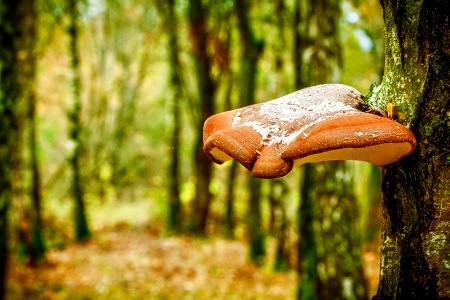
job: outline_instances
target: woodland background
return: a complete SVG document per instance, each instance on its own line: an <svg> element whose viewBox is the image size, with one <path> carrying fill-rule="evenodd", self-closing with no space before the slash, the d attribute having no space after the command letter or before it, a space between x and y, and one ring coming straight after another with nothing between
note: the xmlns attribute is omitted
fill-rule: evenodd
<svg viewBox="0 0 450 300"><path fill-rule="evenodd" d="M367 94L372 83L381 82L384 56L382 11L378 1L310 0L209 1L101 0L79 1L35 0L24 6L21 26L22 42L17 60L21 64L20 131L15 143L14 200L9 211L9 261L6 282L6 299L279 299L308 298L333 272L335 281L362 280L364 293L355 292L356 298L363 299L376 293L379 255L378 250L381 215L380 169L365 163L353 162L318 165L311 182L307 166L299 167L283 179L257 180L249 177L247 170L233 163L218 166L210 163L201 151L201 131L204 120L214 113L258 102L268 101L310 85L331 82L348 84ZM345 259L332 242L337 236L353 256ZM342 292L342 286L335 287L335 294L335 299L355 299ZM347 203L337 196L318 197L336 193L346 190ZM307 187L315 186L315 198L308 202ZM320 174L333 174L331 179Z"/></svg>

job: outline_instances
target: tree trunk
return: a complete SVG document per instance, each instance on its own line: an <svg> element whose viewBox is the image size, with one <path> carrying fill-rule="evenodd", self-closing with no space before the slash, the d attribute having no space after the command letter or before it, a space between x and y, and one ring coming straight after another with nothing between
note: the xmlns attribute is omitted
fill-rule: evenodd
<svg viewBox="0 0 450 300"><path fill-rule="evenodd" d="M269 200L271 208L270 223L271 232L277 237L277 245L274 269L276 271L288 271L291 267L289 258L288 235L288 220L285 202L288 191L287 183L282 179L275 179L271 181L270 187Z"/></svg>
<svg viewBox="0 0 450 300"><path fill-rule="evenodd" d="M8 254L8 209L11 203L13 197L11 172L12 168L12 152L15 135L17 129L15 125L15 107L19 91L16 68L17 68L16 60L17 56L16 40L19 36L17 29L19 25L18 15L19 1L12 0L0 2L0 42L1 46L0 57L0 141L0 300L4 299L5 293L6 277Z"/></svg>
<svg viewBox="0 0 450 300"><path fill-rule="evenodd" d="M318 164L306 164L303 178L299 216L299 276L298 299L367 299L367 294L362 265L361 247L358 232L354 228L357 224L357 217L355 213L357 205L356 200L353 195L353 177L349 169L341 162L327 162ZM341 57L337 26L340 15L339 1L333 0L322 1L310 1L302 7L306 10L301 16L296 18L302 20L296 30L303 29L303 33L296 32L297 42L302 41L301 48L294 51L303 51L295 57L295 64L303 64L294 68L302 74L296 74L296 84L315 85L328 82L335 82L339 80Z"/></svg>
<svg viewBox="0 0 450 300"><path fill-rule="evenodd" d="M399 121L409 127L417 137L418 146L414 153L397 163L384 167L382 187L383 191L381 264L379 288L375 299L450 299L450 207L450 49L450 24L448 12L450 1L396 1L386 0L381 2L384 10L386 49L385 71L382 85L374 90L375 94L368 100L369 104L384 109L387 103L393 103L399 111Z"/></svg>
<svg viewBox="0 0 450 300"><path fill-rule="evenodd" d="M37 150L38 145L36 127L36 94L34 89L29 97L30 105L29 110L30 132L30 146L31 171L32 175L31 190L32 206L34 218L32 226L32 241L34 257L30 258L35 261L44 259L46 250L45 247L45 242L43 230L42 213L41 202L42 204L41 181L41 171L39 165Z"/></svg>
<svg viewBox="0 0 450 300"><path fill-rule="evenodd" d="M181 133L180 110L182 91L182 83L180 73L181 64L179 56L180 54L180 49L178 41L178 20L175 11L175 4L173 0L169 0L166 5L161 2L156 1L158 8L162 14L164 19L164 26L168 36L168 42L170 69L170 76L172 91L171 107L172 125L169 141L170 153L169 175L168 194L169 199L168 228L170 232L180 233L182 222L182 205L180 197L180 158L179 153Z"/></svg>
<svg viewBox="0 0 450 300"><path fill-rule="evenodd" d="M365 229L364 241L372 244L376 242L377 244L379 243L381 222L381 204L382 200L381 181L381 170L379 166L374 165L370 165L369 181L367 187L366 186L368 197L368 210L369 210L364 218L367 222L364 227Z"/></svg>
<svg viewBox="0 0 450 300"><path fill-rule="evenodd" d="M196 194L193 202L193 206L190 227L194 233L202 235L206 234L206 227L212 195L209 189L210 182L212 178L212 162L203 154L203 145L201 133L203 130L203 125L207 118L214 114L215 110L214 102L216 90L216 85L212 77L211 70L211 64L207 49L207 24L204 9L201 0L190 0L188 10L189 28L193 54L195 62L196 71L199 108L199 119L196 120L196 130L199 134L196 138L195 144L194 161L195 174L197 182L196 189Z"/></svg>
<svg viewBox="0 0 450 300"><path fill-rule="evenodd" d="M230 169L229 171L226 201L226 209L224 226L225 236L230 239L235 239L235 234L234 232L236 224L235 217L234 203L235 195L234 191L236 190L235 186L238 167L238 163L234 159L230 163Z"/></svg>
<svg viewBox="0 0 450 300"><path fill-rule="evenodd" d="M302 200L300 208L300 248L299 252L300 258L300 270L299 299L367 299L366 284L363 272L357 217L358 214L356 200L353 194L353 181L348 163L341 161L321 163L319 167L311 163L305 165L304 185L301 191Z"/></svg>
<svg viewBox="0 0 450 300"><path fill-rule="evenodd" d="M180 165L180 158L179 154L181 133L180 110L182 91L181 80L179 75L180 63L178 58L179 48L177 42L177 28L172 28L170 36L171 50L170 49L171 63L171 77L173 92L171 109L172 121L172 128L170 140L170 155L171 159L169 169L170 174L169 195L170 200L169 209L170 213L169 226L169 230L176 232L180 232L182 223L182 205L180 197L180 188L181 184L180 179L181 170ZM171 5L170 19L173 27L176 23L174 9L173 5Z"/></svg>
<svg viewBox="0 0 450 300"><path fill-rule="evenodd" d="M235 230L236 226L235 211L234 204L236 199L238 199L235 191L237 190L236 185L239 164L233 159L229 164L230 166L228 174L228 180L226 196L226 206L224 226L224 234L226 238L233 239L235 238ZM228 22L225 30L227 30L227 34L225 46L226 56L226 68L224 71L224 79L227 83L225 95L224 100L224 110L226 111L231 110L235 108L232 102L232 95L234 82L233 81L233 74L230 68L230 64L229 60L231 48L230 46L231 34L232 30L231 29L232 25ZM227 19L231 18L230 14L226 15Z"/></svg>
<svg viewBox="0 0 450 300"><path fill-rule="evenodd" d="M82 146L82 142L80 134L82 127L80 118L81 110L81 80L78 43L78 28L79 14L76 0L70 0L68 3L69 7L70 21L68 30L70 41L70 51L72 74L73 103L68 112L69 124L69 137L73 148L69 156L69 162L72 169L72 194L74 201L75 238L79 241L90 237L91 233L87 222L84 198L84 192L80 167L81 167L80 160Z"/></svg>
<svg viewBox="0 0 450 300"><path fill-rule="evenodd" d="M36 123L35 117L36 107L36 89L35 84L36 80L37 58L37 15L36 8L33 1L29 0L23 0L20 6L20 26L21 38L18 44L19 50L22 55L20 56L20 95L21 101L20 123L18 120L19 135L15 152L17 159L16 172L21 175L18 176L19 189L17 197L18 204L22 219L20 223L25 225L24 227L20 226L19 230L25 239L21 241L25 243L26 253L29 257L32 264L44 258L45 254L45 246L43 232L41 210L40 172L38 164L37 152ZM31 169L31 197L28 196L25 188L26 184L23 177L27 169L26 165L27 158L21 144L29 146L29 162ZM31 202L26 200L31 198ZM28 137L27 141L24 137Z"/></svg>
<svg viewBox="0 0 450 300"><path fill-rule="evenodd" d="M247 106L255 103L255 99L256 82L257 76L257 64L263 49L263 44L262 40L257 40L252 31L250 21L248 14L249 8L248 1L242 1L238 0L234 3L235 7L235 11L238 21L238 27L243 48L240 81L241 83L239 96L241 106ZM250 198L249 203L248 219L249 221L248 225L250 249L250 257L252 261L258 265L261 265L266 252L265 245L265 237L262 228L260 201L262 180L254 177L249 177L249 181L248 185Z"/></svg>
<svg viewBox="0 0 450 300"><path fill-rule="evenodd" d="M306 47L306 43L303 40L303 35L304 33L300 25L303 23L302 16L300 8L301 1L295 1L294 7L293 20L293 55L294 77L294 85L295 89L300 89L306 87L306 85L303 80L302 74L303 56Z"/></svg>
<svg viewBox="0 0 450 300"><path fill-rule="evenodd" d="M298 260L298 273L299 277L298 290L298 299L305 299L312 300L319 299L317 294L319 287L319 278L317 270L318 260L316 235L313 226L315 218L315 211L313 190L315 174L316 170L314 164L305 164L303 168L304 172L302 185L300 187L300 194L301 200L298 213L299 223Z"/></svg>

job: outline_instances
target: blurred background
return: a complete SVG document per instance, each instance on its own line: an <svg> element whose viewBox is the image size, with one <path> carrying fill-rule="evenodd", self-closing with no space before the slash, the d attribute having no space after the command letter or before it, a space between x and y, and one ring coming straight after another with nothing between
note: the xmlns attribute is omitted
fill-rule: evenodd
<svg viewBox="0 0 450 300"><path fill-rule="evenodd" d="M247 170L231 161L221 166L210 163L202 152L202 126L206 118L215 113L276 98L305 87L322 83L337 82L353 86L366 95L372 83L381 83L384 57L382 10L377 0L274 0L243 1L235 0L31 0L22 7L20 49L19 53L21 94L19 105L19 136L16 141L14 172L14 201L9 212L10 224L9 244L10 250L6 299L367 299L375 294L378 282L379 246L381 215L380 168L362 162L332 162L298 167L282 179L261 180L250 177Z"/></svg>

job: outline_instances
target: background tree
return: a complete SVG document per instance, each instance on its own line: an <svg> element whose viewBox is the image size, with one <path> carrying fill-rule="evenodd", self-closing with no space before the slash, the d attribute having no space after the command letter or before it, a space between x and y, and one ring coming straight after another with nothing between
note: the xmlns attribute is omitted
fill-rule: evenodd
<svg viewBox="0 0 450 300"><path fill-rule="evenodd" d="M8 209L12 201L12 179L11 174L12 168L13 142L17 132L17 127L15 123L16 103L18 98L19 88L17 77L17 57L18 51L16 42L19 37L17 29L19 28L19 1L2 1L0 4L0 43L2 46L0 50L0 157L0 299L4 299L5 291L5 283L6 269L8 257Z"/></svg>
<svg viewBox="0 0 450 300"><path fill-rule="evenodd" d="M204 155L202 148L202 131L204 121L215 112L216 83L213 78L211 70L212 66L208 52L207 45L208 30L205 8L201 0L190 0L187 14L189 25L189 32L191 40L192 54L195 61L195 71L197 83L198 118L195 119L196 136L194 144L194 168L196 183L196 190L195 197L193 201L192 216L190 227L196 233L201 234L205 234L207 219L212 196L210 189L210 184L212 177L212 164Z"/></svg>
<svg viewBox="0 0 450 300"><path fill-rule="evenodd" d="M286 200L289 189L286 182L282 179L275 179L270 183L269 201L271 204L270 227L272 229L272 233L276 236L277 240L276 256L274 266L275 271L288 271L291 267L289 244L289 231Z"/></svg>
<svg viewBox="0 0 450 300"><path fill-rule="evenodd" d="M414 2L385 0L381 2L384 12L386 48L385 70L382 84L375 89L375 94L367 100L372 106L386 109L387 103L392 103L397 108L399 121L408 126L416 135L418 146L414 153L397 163L387 166L383 170L383 194L381 264L380 281L376 299L446 299L450 297L449 263L450 253L448 244L450 224L449 220L450 152L450 66L450 22L446 8L450 3L444 0L428 2L424 1Z"/></svg>
<svg viewBox="0 0 450 300"><path fill-rule="evenodd" d="M36 83L38 52L38 12L34 1L22 1L19 12L20 27L19 29L21 37L20 42L18 42L19 54L19 61L20 66L19 71L20 97L18 118L22 121L18 122L19 135L16 141L15 154L15 171L17 180L16 184L17 196L16 204L21 217L18 226L19 236L24 249L25 254L32 264L44 258L45 254L45 248L43 228L41 202L42 202L41 191L41 175L37 153L36 104L37 100L36 95ZM31 171L31 176L30 183L27 183L27 174Z"/></svg>
<svg viewBox="0 0 450 300"><path fill-rule="evenodd" d="M164 4L156 1L157 6L163 17L164 26L167 33L168 39L170 70L170 78L172 91L171 100L171 106L172 126L169 145L170 145L169 181L168 188L169 201L168 226L169 231L180 232L182 223L182 206L180 196L180 189L181 183L180 156L179 152L181 135L181 113L180 113L182 102L182 85L179 41L178 26L178 18L175 12L175 1L171 0Z"/></svg>
<svg viewBox="0 0 450 300"><path fill-rule="evenodd" d="M256 79L257 79L258 61L263 50L264 45L262 40L256 38L251 28L250 19L248 15L250 8L248 1L234 1L235 9L242 47L242 59L240 75L239 79L241 83L239 97L241 106L247 106L255 103ZM249 194L248 226L249 236L250 258L257 264L261 264L266 252L265 245L265 235L262 229L261 212L261 190L262 180L249 176L248 186Z"/></svg>
<svg viewBox="0 0 450 300"><path fill-rule="evenodd" d="M366 299L367 295L362 264L361 250L357 230L353 230L353 226L357 223L357 205L353 189L353 180L351 171L343 162L328 162L319 164L308 164L304 165L303 181L301 185L301 203L299 207L299 276L298 299L328 299L332 297L336 299ZM301 47L293 51L301 52L294 55L296 67L296 84L305 84L309 86L329 82L338 82L340 77L341 57L341 48L338 36L338 24L341 14L340 1L323 1L317 2L311 1L303 5L304 15L294 11L296 21L301 21L297 26L296 31L303 29L302 33L297 32L295 45Z"/></svg>
<svg viewBox="0 0 450 300"><path fill-rule="evenodd" d="M72 100L72 104L68 111L68 116L70 124L69 131L69 137L72 148L68 158L72 171L72 194L74 201L74 211L75 239L82 240L90 237L91 235L86 216L83 182L81 172L80 163L81 151L83 146L83 142L81 138L82 125L80 120L81 110L81 90L80 55L78 45L78 40L79 30L78 32L79 12L76 0L69 0L68 5L69 18L70 20L68 30L70 41L70 50L73 86Z"/></svg>

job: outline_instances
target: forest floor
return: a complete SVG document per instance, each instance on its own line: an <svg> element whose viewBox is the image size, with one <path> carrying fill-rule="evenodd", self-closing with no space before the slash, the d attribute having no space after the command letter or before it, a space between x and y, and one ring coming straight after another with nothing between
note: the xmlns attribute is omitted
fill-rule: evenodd
<svg viewBox="0 0 450 300"><path fill-rule="evenodd" d="M297 285L297 276L295 271L280 273L273 272L271 263L259 268L250 263L247 256L247 246L244 241L234 241L216 238L201 239L189 237L165 237L155 225L131 224L134 222L120 222L100 228L95 228L92 240L82 243L72 243L60 248L49 251L45 262L33 267L25 263L18 262L16 257L11 258L7 280L7 300L27 299L187 299L294 299ZM364 256L366 274L369 281L369 295L374 295L378 279L378 258L373 252L367 251ZM269 253L269 258L274 255Z"/></svg>
<svg viewBox="0 0 450 300"><path fill-rule="evenodd" d="M96 233L96 238L86 243L70 245L64 249L49 252L47 262L34 267L23 264L14 263L10 268L7 299L223 299L293 299L296 285L296 272L276 273L254 266L248 262L245 244L241 242L212 239L202 240L184 237L173 238L156 236L150 232L131 228L118 228L107 232Z"/></svg>

